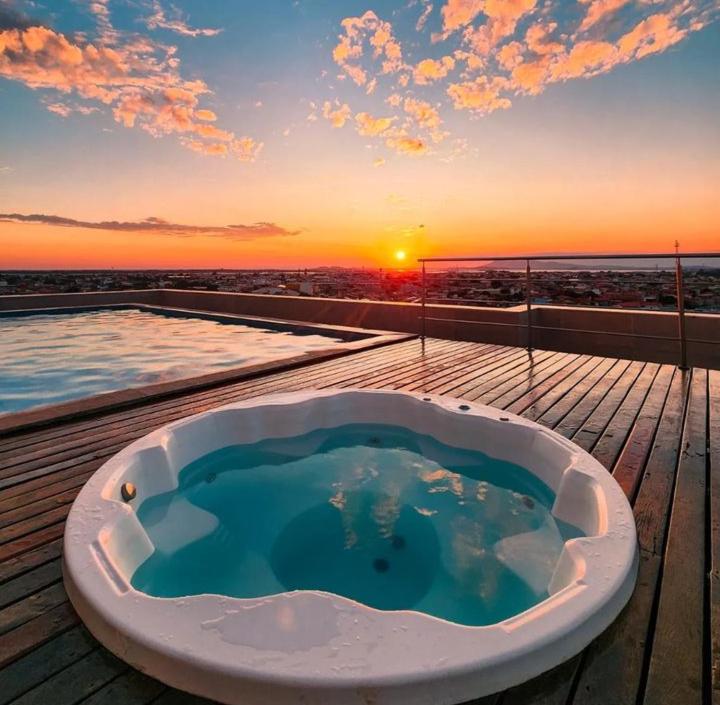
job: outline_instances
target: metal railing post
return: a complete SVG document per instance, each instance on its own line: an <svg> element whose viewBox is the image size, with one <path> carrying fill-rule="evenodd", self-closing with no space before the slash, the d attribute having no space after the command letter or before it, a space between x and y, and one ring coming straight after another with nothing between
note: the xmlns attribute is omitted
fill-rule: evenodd
<svg viewBox="0 0 720 705"><path fill-rule="evenodd" d="M687 347L685 318L684 295L683 275L681 257L677 253L676 260L676 294L678 322L678 329L680 348L680 359L679 368L683 370L688 369L687 362Z"/></svg>
<svg viewBox="0 0 720 705"><path fill-rule="evenodd" d="M422 279L421 318L421 339L423 350L425 346L426 330L426 264L424 260L422 263Z"/></svg>
<svg viewBox="0 0 720 705"><path fill-rule="evenodd" d="M532 300L531 277L531 270L530 261L528 258L526 261L526 323L527 333L526 338L527 348L528 352L532 351Z"/></svg>

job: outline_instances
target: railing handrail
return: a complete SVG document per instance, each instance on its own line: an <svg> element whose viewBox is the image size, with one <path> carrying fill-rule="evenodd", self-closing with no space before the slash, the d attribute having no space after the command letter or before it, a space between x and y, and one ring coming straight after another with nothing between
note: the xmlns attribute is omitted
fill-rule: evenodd
<svg viewBox="0 0 720 705"><path fill-rule="evenodd" d="M488 261L551 261L574 260L601 260L624 259L667 259L720 258L720 252L682 252L680 253L638 253L616 254L541 255L513 256L489 256L429 257L417 258L418 263L439 262Z"/></svg>
<svg viewBox="0 0 720 705"><path fill-rule="evenodd" d="M687 340L685 324L684 289L682 259L709 259L720 258L720 252L680 253L676 242L676 251L672 253L646 253L608 254L538 255L514 256L484 256L418 258L422 272L421 329L421 338L424 351L426 332L427 275L426 268L427 263L514 261L525 262L526 318L525 324L526 334L526 347L530 353L533 348L533 316L532 293L532 275L531 262L552 262L556 261L664 259L675 260L676 308L678 323L679 365L680 369L687 369Z"/></svg>

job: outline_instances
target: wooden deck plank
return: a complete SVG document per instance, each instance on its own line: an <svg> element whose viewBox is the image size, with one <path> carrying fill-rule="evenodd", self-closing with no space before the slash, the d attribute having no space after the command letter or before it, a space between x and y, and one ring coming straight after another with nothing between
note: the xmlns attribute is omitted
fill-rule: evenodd
<svg viewBox="0 0 720 705"><path fill-rule="evenodd" d="M0 636L43 614L67 601L67 596L61 582L56 582L0 610Z"/></svg>
<svg viewBox="0 0 720 705"><path fill-rule="evenodd" d="M671 487L679 454L681 433L686 401L687 376L676 372L664 405L658 408L657 432L646 441L652 445L637 498L634 504L634 517L644 516L645 531L640 541L640 558L636 588L628 604L618 618L586 651L575 694L573 705L634 704L642 689L645 675L645 652L652 624L658 583L661 574L662 550L653 550L662 544L667 521Z"/></svg>
<svg viewBox="0 0 720 705"><path fill-rule="evenodd" d="M29 621L9 632L0 636L0 669L20 657L32 651L56 635L61 633L78 624L79 620L69 602L65 602L60 605Z"/></svg>
<svg viewBox="0 0 720 705"><path fill-rule="evenodd" d="M35 549L26 551L12 558L0 562L0 583L10 580L48 562L60 557L62 548L62 538L58 538L43 545Z"/></svg>
<svg viewBox="0 0 720 705"><path fill-rule="evenodd" d="M27 692L15 701L16 705L73 705L83 698L94 693L121 674L127 671L129 667L106 650L98 649L91 652L63 670L57 673Z"/></svg>
<svg viewBox="0 0 720 705"><path fill-rule="evenodd" d="M567 415L579 404L578 397L584 398L592 390L607 376L610 370L621 362L610 358L603 358L594 369L581 380L575 383L569 393L563 395L552 403L536 409L534 406L527 409L523 415L527 418L531 418L541 424L554 429L561 421Z"/></svg>
<svg viewBox="0 0 720 705"><path fill-rule="evenodd" d="M589 358L584 363L577 367L562 379L555 380L551 377L541 388L540 392L536 389L535 393L529 398L530 403L517 401L507 406L507 411L523 415L524 417L534 421L547 412L555 405L565 398L571 398L584 393L585 387L582 383L599 366L606 361L601 358Z"/></svg>
<svg viewBox="0 0 720 705"><path fill-rule="evenodd" d="M62 634L40 646L33 651L0 671L0 705L5 705L21 695L31 690L49 678L98 648L97 642L83 626L78 626Z"/></svg>
<svg viewBox="0 0 720 705"><path fill-rule="evenodd" d="M81 701L82 705L116 705L120 702L124 705L146 705L154 701L161 693L167 689L163 684L137 671L130 670L122 674L111 681L87 698Z"/></svg>
<svg viewBox="0 0 720 705"><path fill-rule="evenodd" d="M62 579L61 561L56 559L44 563L36 568L26 572L22 575L3 584L0 593L0 609L3 609L9 605L20 600L25 597Z"/></svg>
<svg viewBox="0 0 720 705"><path fill-rule="evenodd" d="M597 407L626 372L632 363L626 360L619 360L585 396L554 428L556 432L568 438L574 436L578 431L586 423Z"/></svg>
<svg viewBox="0 0 720 705"><path fill-rule="evenodd" d="M472 401L471 394L479 398L484 393L514 378L525 376L527 371L542 364L550 364L549 360L558 358L558 354L550 352L537 352L530 356L526 351L522 351L522 356L514 356L498 368L494 369L492 377L485 379L484 374L473 371L465 381L458 386L450 384L438 389L428 389L433 393L440 393L457 398L463 398Z"/></svg>
<svg viewBox="0 0 720 705"><path fill-rule="evenodd" d="M707 371L695 370L693 374L683 436L664 560L662 580L647 683L644 700L645 705L660 705L671 701L687 705L701 705L703 701L703 665L705 562L705 512L707 417Z"/></svg>
<svg viewBox="0 0 720 705"><path fill-rule="evenodd" d="M544 705L566 704L572 697L577 685L577 680L586 661L586 653L572 659L555 671L550 672L510 690L505 696L509 703L540 702ZM601 398L603 403L599 404L600 420L593 420L594 429L603 427L603 434L619 437L628 432L626 421L623 415L616 412L625 403L629 389L626 381L614 395L591 395L592 388L586 393L596 399ZM575 415L576 427L570 427L567 422L564 427L565 435L572 438L588 427L587 418L584 423L581 415ZM585 436L586 449L596 457L597 443L602 438L596 431ZM580 692L579 703L591 692L586 682ZM585 399L576 397L576 406L582 407ZM638 376L634 371L628 379L635 383ZM661 405L656 411L656 424L662 411ZM612 640L612 648L617 649L617 637ZM607 702L625 703L623 699L611 700ZM589 671L591 677L597 669L591 667ZM622 639L626 633L621 630L618 636ZM564 677L559 677L558 673L562 673ZM612 469L617 472L618 466Z"/></svg>
<svg viewBox="0 0 720 705"><path fill-rule="evenodd" d="M573 437L573 441L582 448L586 450L595 446L622 402L633 387L637 379L645 366L645 363L633 362L628 367L624 373L618 378L612 387L599 402L581 428Z"/></svg>
<svg viewBox="0 0 720 705"><path fill-rule="evenodd" d="M625 443L627 432L633 425L644 402L648 392L657 374L658 366L651 363L647 363L635 382L632 388L625 397L613 417L612 432L606 429L594 447L596 456L607 468L613 467L615 459Z"/></svg>
<svg viewBox="0 0 720 705"><path fill-rule="evenodd" d="M711 691L709 700L714 705L720 705L720 371L711 370L708 374L709 388L708 392L709 404L709 436L708 479L710 506L709 527L710 557L708 595L708 614L710 629L708 664Z"/></svg>
<svg viewBox="0 0 720 705"><path fill-rule="evenodd" d="M636 416L629 436L621 450L614 473L614 477L630 500L635 498L646 462L652 447L652 440L656 432L659 418L663 409L673 375L673 368L665 365L655 377ZM620 443L604 443L600 442L602 459L608 466L615 466L615 459Z"/></svg>
<svg viewBox="0 0 720 705"><path fill-rule="evenodd" d="M701 462L685 449L680 457L682 433L699 438L684 421L690 376L670 366L543 351L528 352L517 348L428 339L424 354L418 341L408 341L308 366L58 425L0 440L0 591L0 667L0 705L46 702L127 705L198 705L209 702L165 687L118 662L113 668L112 658L82 629L63 592L59 576L64 513L88 476L118 449L162 424L222 404L270 392L339 386L380 387L461 396L517 411L575 440L611 468L630 498L637 494L635 509L642 549L638 588L617 622L580 655L547 674L503 694L472 701L474 705L606 705L636 705L637 696L653 697L646 644L653 644L652 659L665 652L662 626L676 624L663 560L670 558L689 571L673 542L681 540L687 522L697 525L697 497L702 493L694 483ZM714 563L707 593L700 587L700 603L712 617L712 631L699 638L715 646L703 658L716 674L720 646L720 579L718 555L720 480L712 481L720 464L711 461L720 451L720 431L710 432L710 484L712 525L707 528ZM709 420L720 419L720 373L695 372L690 397L694 408L702 403L697 391L704 373ZM667 587L666 610L654 613ZM679 474L676 488L675 469L694 466L698 468ZM678 492L688 500L683 518ZM696 653L698 640L695 633L690 642ZM687 609L698 610L697 596ZM697 559L691 580L697 583ZM698 559L697 544L690 553ZM51 692L58 700L45 701Z"/></svg>

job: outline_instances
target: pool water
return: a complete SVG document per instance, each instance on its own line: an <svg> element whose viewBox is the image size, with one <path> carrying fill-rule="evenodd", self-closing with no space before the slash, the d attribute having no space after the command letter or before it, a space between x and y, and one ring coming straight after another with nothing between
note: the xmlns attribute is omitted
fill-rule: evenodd
<svg viewBox="0 0 720 705"><path fill-rule="evenodd" d="M181 471L177 490L143 499L140 486L136 513L156 549L132 576L133 587L155 597L176 597L210 593L242 598L260 597L294 590L318 590L335 593L380 610L416 610L460 624L479 626L494 623L524 611L548 597L547 588L565 541L582 533L550 515L555 494L527 469L477 452L450 447L432 438L395 426L357 424L314 431L302 436L223 448L196 460Z"/></svg>
<svg viewBox="0 0 720 705"><path fill-rule="evenodd" d="M58 403L106 392L174 380L287 357L314 350L329 348L344 341L334 337L275 330L204 318L172 316L139 309L99 309L90 311L21 316L0 316L0 413L16 412L45 404Z"/></svg>

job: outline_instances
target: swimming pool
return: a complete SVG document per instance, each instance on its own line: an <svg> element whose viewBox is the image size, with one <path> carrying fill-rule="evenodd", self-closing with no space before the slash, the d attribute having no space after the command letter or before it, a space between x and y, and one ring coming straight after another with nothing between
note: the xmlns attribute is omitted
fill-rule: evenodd
<svg viewBox="0 0 720 705"><path fill-rule="evenodd" d="M56 404L109 392L187 378L285 358L304 353L336 347L353 337L345 332L241 318L143 306L110 306L101 308L0 313L0 414L17 412L43 405Z"/></svg>

